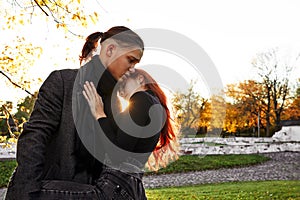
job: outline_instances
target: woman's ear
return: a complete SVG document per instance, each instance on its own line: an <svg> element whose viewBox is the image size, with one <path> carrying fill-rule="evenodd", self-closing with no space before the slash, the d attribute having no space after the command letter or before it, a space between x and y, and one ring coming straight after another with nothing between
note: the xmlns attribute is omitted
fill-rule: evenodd
<svg viewBox="0 0 300 200"><path fill-rule="evenodd" d="M138 75L138 81L141 85L145 83L144 82L145 79L143 75Z"/></svg>

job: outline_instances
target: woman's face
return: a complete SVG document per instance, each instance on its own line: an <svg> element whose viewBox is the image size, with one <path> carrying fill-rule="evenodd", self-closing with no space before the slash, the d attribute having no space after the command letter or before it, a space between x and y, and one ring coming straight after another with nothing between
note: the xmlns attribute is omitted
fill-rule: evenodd
<svg viewBox="0 0 300 200"><path fill-rule="evenodd" d="M129 77L124 81L122 82L120 87L119 92L120 96L124 98L125 100L129 100L132 95L136 92L141 90L142 89L142 85L136 77L136 79Z"/></svg>
<svg viewBox="0 0 300 200"><path fill-rule="evenodd" d="M112 62L108 65L108 69L112 75L116 80L119 80L129 69L134 67L140 60L142 56L142 53L140 49L130 50L132 51L128 50L121 49L119 48L115 53L115 54L112 59Z"/></svg>

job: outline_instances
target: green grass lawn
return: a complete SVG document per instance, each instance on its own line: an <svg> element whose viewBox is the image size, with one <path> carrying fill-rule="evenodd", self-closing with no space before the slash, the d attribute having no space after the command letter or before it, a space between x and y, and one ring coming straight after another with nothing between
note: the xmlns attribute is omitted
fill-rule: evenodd
<svg viewBox="0 0 300 200"><path fill-rule="evenodd" d="M248 154L246 155L209 155L201 157L202 156L196 156L188 155L182 156L176 161L170 164L165 168L161 169L157 172L154 172L146 173L146 175L151 174L178 173L181 172L198 171L214 169L227 168L246 166L252 165L264 162L268 160L269 160L269 158L262 155L254 154Z"/></svg>
<svg viewBox="0 0 300 200"><path fill-rule="evenodd" d="M198 171L212 169L226 168L242 166L246 166L260 163L270 159L261 155L208 155L203 157L186 155L187 156L182 156L176 161L172 163L166 167L153 174L172 173L185 172L194 171ZM16 165L16 161L4 161L0 162L0 188L6 186L11 175ZM149 172L144 175L152 174L154 172Z"/></svg>
<svg viewBox="0 0 300 200"><path fill-rule="evenodd" d="M300 199L300 181L256 181L252 182L236 182L213 184L202 185L183 187L175 187L156 189L147 189L146 194L149 200L214 200L235 200L239 199L248 200L258 200L256 199L269 200L277 199L284 200L292 200Z"/></svg>
<svg viewBox="0 0 300 200"><path fill-rule="evenodd" d="M252 182L231 182L216 184L210 184L182 187L175 187L155 189L147 189L146 192L149 200L163 200L167 199L172 200L177 200L191 199L195 200L202 199L210 199L215 200L222 199L244 199L248 200L255 199L285 199L300 199L300 181L254 181ZM247 166L263 162L270 159L260 155L209 155L204 157L194 156L181 156L180 159L170 164L167 168L162 169L157 173L173 173L180 172L197 171L211 169L227 168L241 166ZM0 188L6 186L13 170L17 163L14 161L4 161L0 162Z"/></svg>
<svg viewBox="0 0 300 200"><path fill-rule="evenodd" d="M16 165L16 161L12 160L8 161L1 161L0 164L0 188L2 187L6 187L10 177L13 171L17 164Z"/></svg>

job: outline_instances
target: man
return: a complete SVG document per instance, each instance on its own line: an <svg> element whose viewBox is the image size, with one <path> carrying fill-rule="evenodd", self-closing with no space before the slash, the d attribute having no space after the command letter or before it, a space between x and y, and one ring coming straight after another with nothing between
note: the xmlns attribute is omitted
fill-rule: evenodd
<svg viewBox="0 0 300 200"><path fill-rule="evenodd" d="M61 70L52 72L40 88L38 97L29 121L25 124L17 145L17 161L18 165L13 174L9 184L6 199L36 199L40 190L44 187L43 180L64 180L90 184L95 180L101 171L101 163L96 160L84 146L77 132L85 131L88 135L88 127L79 127L75 126L80 117L84 117L89 109L86 103L80 103L80 113L76 113L75 120L72 108L72 96L81 95L80 86L86 81L94 81L97 86L97 90L104 102L111 102L111 97L114 86L119 79L139 62L143 54L144 45L142 40L138 35L128 28L121 26L117 26L110 29L102 34L100 43L101 47L100 55L93 57L91 61L78 70L72 69ZM105 111L108 116L112 115L111 107L117 106L117 101L112 104L107 104ZM77 131L78 128L83 130Z"/></svg>

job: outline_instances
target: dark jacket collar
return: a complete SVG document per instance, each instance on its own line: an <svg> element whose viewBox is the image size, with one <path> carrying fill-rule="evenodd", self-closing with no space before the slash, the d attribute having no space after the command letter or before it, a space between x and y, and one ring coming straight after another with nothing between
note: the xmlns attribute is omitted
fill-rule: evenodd
<svg viewBox="0 0 300 200"><path fill-rule="evenodd" d="M114 88L117 83L117 82L111 74L104 66L101 61L99 57L99 55L95 55L92 59L91 61L93 66L93 68L95 71L94 75L95 77L96 75L95 80L99 80L97 86L97 91L101 96L105 95L109 95L112 94Z"/></svg>

